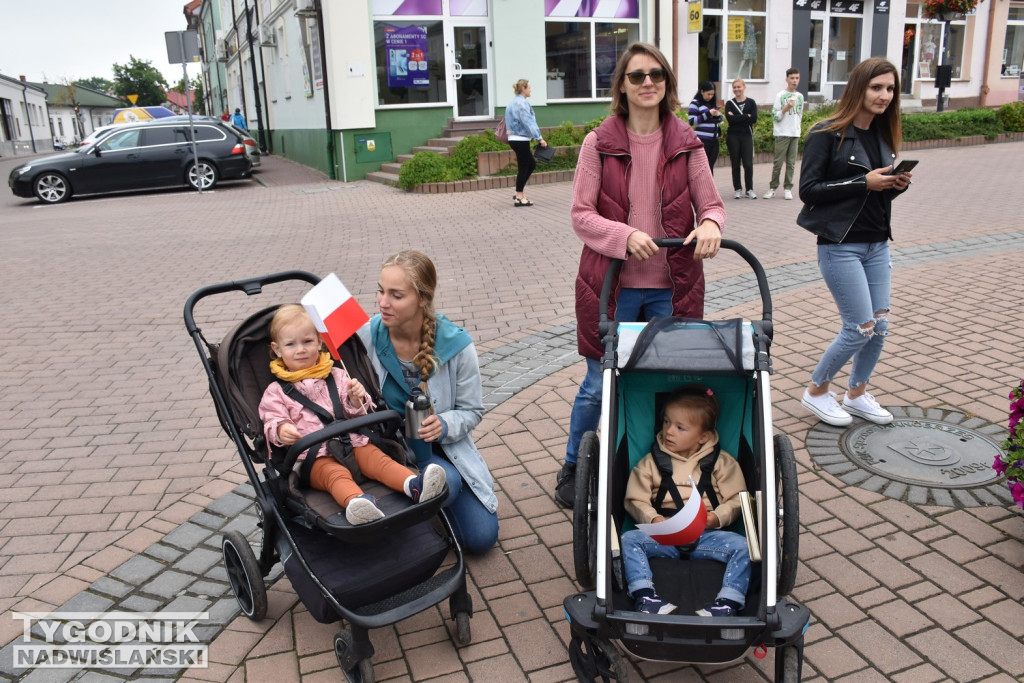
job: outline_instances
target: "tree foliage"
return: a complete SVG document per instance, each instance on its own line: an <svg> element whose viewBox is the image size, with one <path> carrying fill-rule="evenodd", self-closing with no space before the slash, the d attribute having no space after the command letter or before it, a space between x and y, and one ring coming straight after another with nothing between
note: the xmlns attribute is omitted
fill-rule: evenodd
<svg viewBox="0 0 1024 683"><path fill-rule="evenodd" d="M92 90L106 94L112 93L113 82L103 77L94 76L94 77L85 78L74 81L74 84Z"/></svg>
<svg viewBox="0 0 1024 683"><path fill-rule="evenodd" d="M206 115L202 80L198 75L190 81L190 86L193 92L192 101L193 113L201 115ZM184 77L177 80L179 81L170 89L181 94L186 94L185 80Z"/></svg>
<svg viewBox="0 0 1024 683"><path fill-rule="evenodd" d="M153 67L151 61L142 61L129 54L129 62L125 66L115 63L113 67L114 79L114 93L118 96L124 97L132 94L138 95L136 106L159 106L165 101L165 92L168 88L168 84L160 71Z"/></svg>

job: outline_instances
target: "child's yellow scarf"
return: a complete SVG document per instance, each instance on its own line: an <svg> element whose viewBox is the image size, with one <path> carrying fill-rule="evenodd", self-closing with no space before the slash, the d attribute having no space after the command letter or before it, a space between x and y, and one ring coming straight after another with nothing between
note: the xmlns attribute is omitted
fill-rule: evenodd
<svg viewBox="0 0 1024 683"><path fill-rule="evenodd" d="M276 358L270 362L270 368L275 377L285 381L293 383L310 378L323 379L329 375L333 367L333 360L329 353L321 352L319 355L319 360L317 364L308 368L297 371L289 371L281 358Z"/></svg>

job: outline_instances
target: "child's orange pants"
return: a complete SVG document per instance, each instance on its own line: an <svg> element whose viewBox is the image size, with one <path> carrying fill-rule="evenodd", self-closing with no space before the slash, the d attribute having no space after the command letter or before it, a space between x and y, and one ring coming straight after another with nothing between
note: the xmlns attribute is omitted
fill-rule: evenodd
<svg viewBox="0 0 1024 683"><path fill-rule="evenodd" d="M310 483L313 488L330 493L339 505L346 507L349 501L364 492L355 482L350 471L331 456L324 456L316 459L310 471ZM392 490L403 492L405 481L415 473L397 462L374 445L368 445L353 448L355 458L363 475L368 478L382 483Z"/></svg>

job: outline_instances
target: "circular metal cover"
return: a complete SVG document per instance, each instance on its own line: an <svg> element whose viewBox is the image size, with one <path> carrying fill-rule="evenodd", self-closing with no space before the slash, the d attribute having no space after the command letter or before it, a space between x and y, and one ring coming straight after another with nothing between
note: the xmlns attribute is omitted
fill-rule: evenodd
<svg viewBox="0 0 1024 683"><path fill-rule="evenodd" d="M844 454L863 468L894 480L931 487L966 488L988 485L999 477L992 467L993 460L1000 450L995 442L972 430L938 420L918 418L900 418L887 425L862 423L846 431L840 440L840 448Z"/></svg>
<svg viewBox="0 0 1024 683"><path fill-rule="evenodd" d="M1013 501L1005 484L992 468L996 454L1001 452L998 444L1005 438L1006 428L958 411L897 406L888 407L895 417L891 425L877 425L857 419L852 426L844 429L818 423L808 431L806 439L807 450L815 464L844 483L918 505L936 505L950 507L973 507L991 505L1012 505Z"/></svg>

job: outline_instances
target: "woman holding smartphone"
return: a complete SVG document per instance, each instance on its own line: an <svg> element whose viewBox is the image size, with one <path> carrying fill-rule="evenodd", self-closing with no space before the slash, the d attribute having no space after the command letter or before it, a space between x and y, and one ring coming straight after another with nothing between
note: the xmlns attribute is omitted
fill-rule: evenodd
<svg viewBox="0 0 1024 683"><path fill-rule="evenodd" d="M894 417L867 392L868 384L880 356L889 325L891 282L891 263L888 242L891 238L891 201L910 186L910 172L891 174L902 138L899 96L900 90L898 69L886 59L874 57L861 62L853 70L834 115L815 125L806 138L799 185L800 197L805 204L796 222L817 236L819 268L839 310L843 326L815 368L800 402L821 420L836 427L850 425L853 414L878 424L889 424ZM835 375L852 359L848 389L840 404L830 386Z"/></svg>

